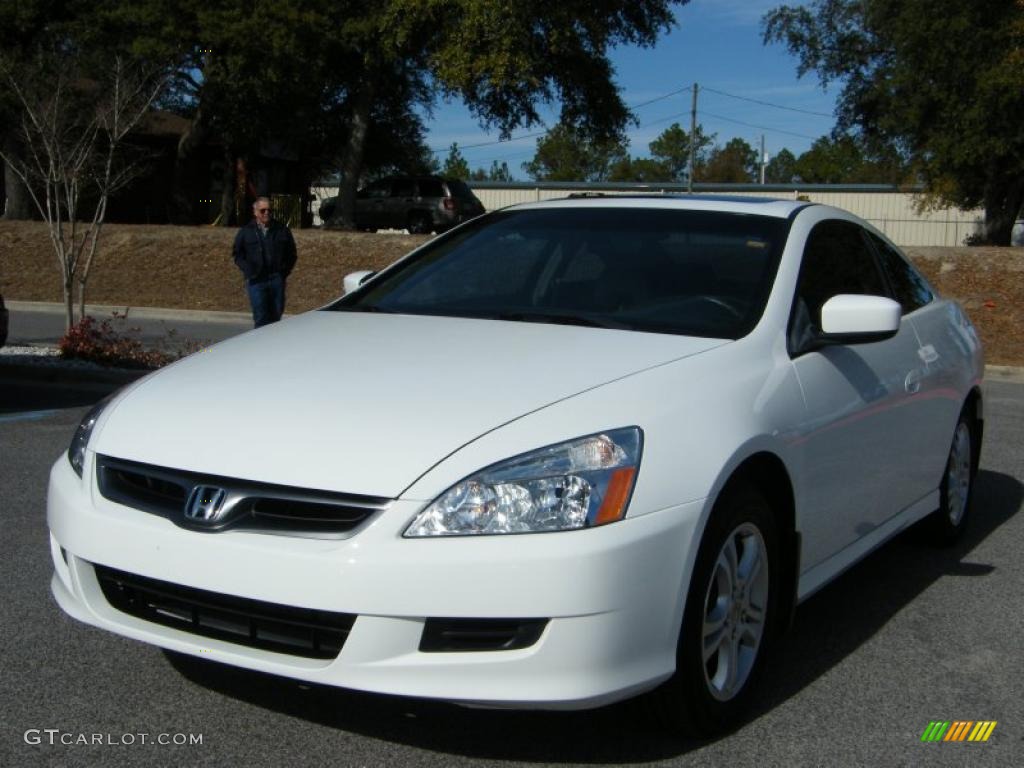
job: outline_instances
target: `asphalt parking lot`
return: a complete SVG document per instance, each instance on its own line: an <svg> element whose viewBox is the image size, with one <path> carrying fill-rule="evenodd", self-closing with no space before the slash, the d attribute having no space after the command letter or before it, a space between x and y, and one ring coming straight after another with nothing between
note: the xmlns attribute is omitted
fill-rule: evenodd
<svg viewBox="0 0 1024 768"><path fill-rule="evenodd" d="M73 622L57 608L49 593L50 564L45 519L45 486L50 465L63 451L88 402L100 394L53 387L47 390L0 381L10 405L19 390L27 399L0 412L0 475L2 482L0 558L5 596L0 639L4 662L0 671L5 700L0 719L0 765L310 765L339 766L562 765L1016 765L1024 756L1024 618L1019 608L1024 590L1024 484L1024 384L1004 382L986 384L986 437L972 526L966 539L953 549L935 550L910 530L803 604L784 648L773 659L754 713L736 733L708 744L668 737L649 722L641 705L626 703L591 712L557 713L476 711L442 704L315 687L173 655ZM921 742L922 732L934 720L997 721L991 736L985 743Z"/></svg>

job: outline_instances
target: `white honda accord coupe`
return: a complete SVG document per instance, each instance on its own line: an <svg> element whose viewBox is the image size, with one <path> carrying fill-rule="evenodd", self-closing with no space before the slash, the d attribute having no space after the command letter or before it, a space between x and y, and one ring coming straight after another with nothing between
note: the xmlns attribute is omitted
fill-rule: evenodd
<svg viewBox="0 0 1024 768"><path fill-rule="evenodd" d="M940 297L884 235L843 210L803 202L737 198L649 196L569 199L511 207L474 220L430 242L325 307L226 341L136 382L90 412L51 471L48 500L55 598L66 613L89 624L178 652L316 683L491 707L586 708L647 692L669 722L705 736L736 724L770 648L796 605L895 534L922 519L938 540L951 541L966 525L983 432L982 353L977 333L957 303Z"/></svg>

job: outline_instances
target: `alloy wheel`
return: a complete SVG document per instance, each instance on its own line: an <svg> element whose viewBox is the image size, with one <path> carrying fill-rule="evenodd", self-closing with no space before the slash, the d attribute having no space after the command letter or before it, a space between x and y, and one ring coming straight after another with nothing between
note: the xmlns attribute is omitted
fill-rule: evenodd
<svg viewBox="0 0 1024 768"><path fill-rule="evenodd" d="M727 537L716 559L705 597L702 644L705 681L712 696L719 701L728 701L742 690L753 669L766 626L770 576L766 546L761 531L753 524L748 522L740 525Z"/></svg>

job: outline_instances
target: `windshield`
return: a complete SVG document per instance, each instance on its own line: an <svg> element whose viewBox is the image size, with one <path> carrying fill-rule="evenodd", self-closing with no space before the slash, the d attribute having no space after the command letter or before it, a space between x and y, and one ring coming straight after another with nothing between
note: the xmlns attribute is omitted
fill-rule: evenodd
<svg viewBox="0 0 1024 768"><path fill-rule="evenodd" d="M755 326L765 305L790 221L756 215L663 209L582 207L502 211L482 218L431 243L326 309L479 318L513 321L559 323L722 338L740 338Z"/></svg>

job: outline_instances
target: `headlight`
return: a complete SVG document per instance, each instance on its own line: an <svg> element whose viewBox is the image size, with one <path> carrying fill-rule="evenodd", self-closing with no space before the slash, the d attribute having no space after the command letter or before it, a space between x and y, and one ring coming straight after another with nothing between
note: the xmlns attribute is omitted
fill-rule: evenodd
<svg viewBox="0 0 1024 768"><path fill-rule="evenodd" d="M68 458L75 472L82 477L85 453L92 431L100 415L112 397L108 396L96 404L84 417L77 428L67 452Z"/></svg>
<svg viewBox="0 0 1024 768"><path fill-rule="evenodd" d="M642 434L638 427L630 427L580 438L530 452L496 464L464 479L446 491L417 516L405 531L405 537L521 533L573 530L619 521L625 514L635 481L642 448Z"/></svg>

